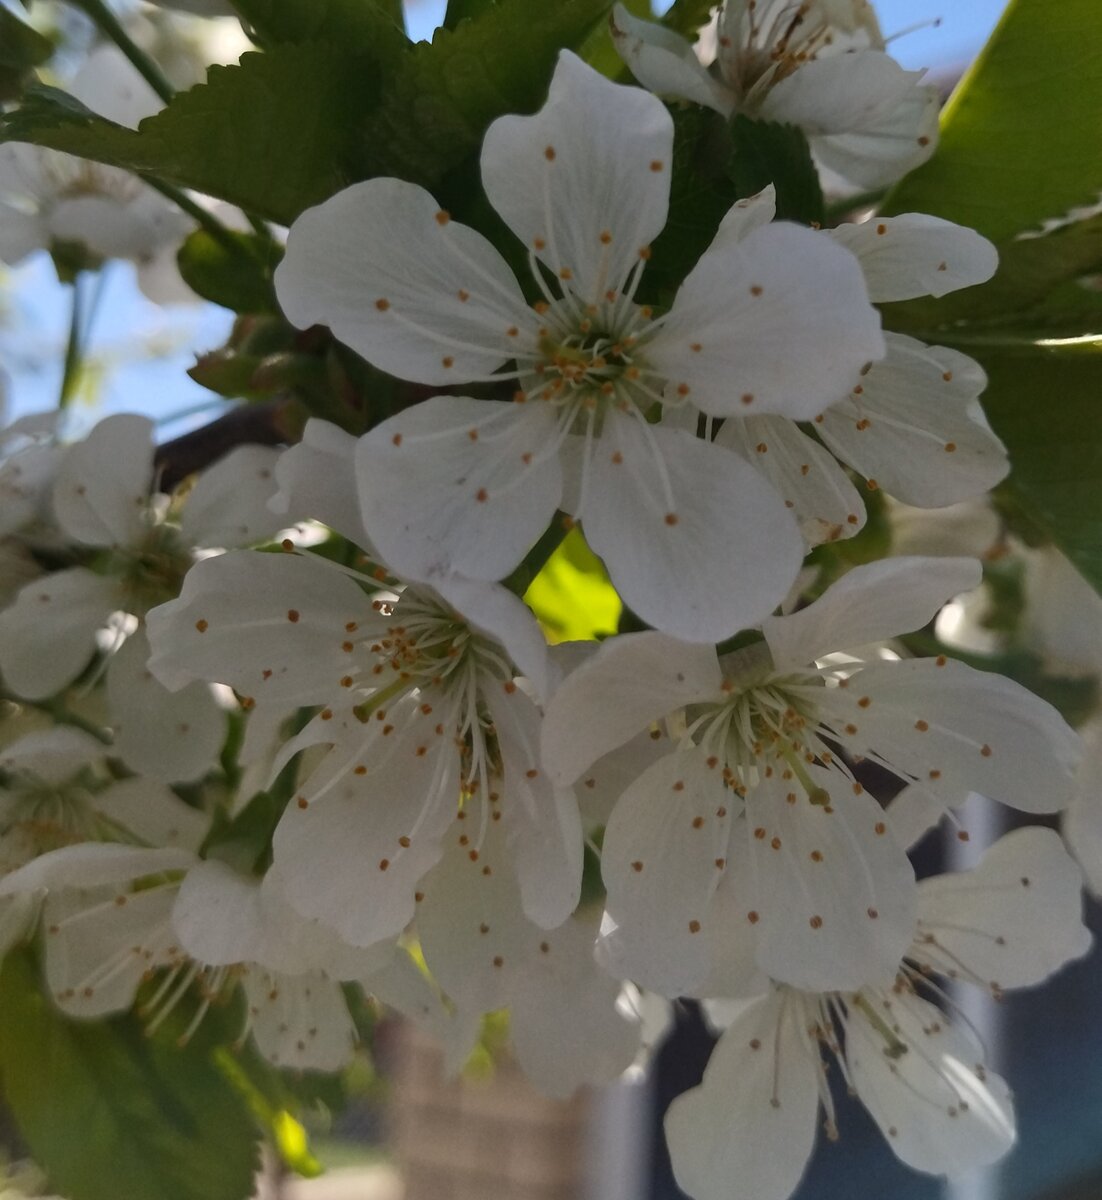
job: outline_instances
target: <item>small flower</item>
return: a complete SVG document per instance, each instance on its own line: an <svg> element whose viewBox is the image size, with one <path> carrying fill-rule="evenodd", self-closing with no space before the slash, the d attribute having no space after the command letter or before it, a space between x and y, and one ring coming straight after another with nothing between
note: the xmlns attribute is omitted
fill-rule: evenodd
<svg viewBox="0 0 1102 1200"><path fill-rule="evenodd" d="M0 147L0 259L15 266L35 250L47 249L69 262L76 246L81 266L94 267L109 258L132 259L138 266L138 282L152 299L176 299L183 286L179 281L166 292L162 279L164 258L173 254L193 225L192 220L130 172L28 144L10 142ZM117 48L103 45L92 52L71 85L71 95L105 118L132 129L162 107L162 102Z"/></svg>
<svg viewBox="0 0 1102 1200"><path fill-rule="evenodd" d="M418 884L444 851L444 837L462 820L468 853L478 859L489 820L466 819L474 801L497 806L512 854L520 867L525 913L541 926L554 927L574 910L580 889L582 841L576 802L569 790L554 787L539 763L539 711L527 688L542 696L549 686L545 643L538 625L520 600L496 585L453 578L433 588L395 583L381 566L373 575L344 570L311 555L233 552L205 560L189 571L179 599L151 612L152 672L171 689L200 680L227 683L261 712L316 704L320 711L275 757L275 772L306 747L325 746L326 754L299 785L275 833L274 857L281 888L301 913L329 922L354 944L366 945L398 934L412 918ZM340 498L340 482L353 495L348 442L319 422L278 468L284 505L298 514L311 507L350 528L358 522Z"/></svg>
<svg viewBox="0 0 1102 1200"><path fill-rule="evenodd" d="M712 71L703 68L689 42L672 32L634 17L618 3L611 18L615 46L638 80L653 91L693 100L729 117L737 114L802 127L818 160L847 179L868 188L885 186L930 157L937 143L939 100L935 86L920 84L923 72L905 71L889 57L874 12L866 0L726 0L718 18L716 62Z"/></svg>
<svg viewBox="0 0 1102 1200"><path fill-rule="evenodd" d="M863 653L836 655L925 625L949 597L978 583L980 565L970 559L892 559L853 570L810 606L790 616L769 618L762 626L765 640L717 661L715 652L651 633L613 638L564 681L550 703L544 726L544 759L557 782L571 783L602 755L663 719L676 747L645 770L624 793L609 819L602 848L602 868L614 932L605 940L612 969L668 996L697 990L711 969L715 890L746 853L738 923L755 927L757 966L774 979L812 990L849 989L891 977L913 929L914 875L891 829L892 821L866 793L847 764L869 759L910 785L912 800L943 811L975 790L1029 812L1056 811L1069 800L1079 740L1050 706L1010 681L945 658L887 661Z"/></svg>
<svg viewBox="0 0 1102 1200"><path fill-rule="evenodd" d="M265 506L275 486L272 470L276 451L261 447L243 447L226 456L195 483L177 519L165 499L150 494L153 471L152 423L143 417L121 413L99 422L86 439L67 448L55 469L51 495L54 519L69 548L91 563L53 572L24 585L13 603L0 613L0 666L6 685L16 694L34 701L54 695L78 677L96 653L101 632L110 628L111 651L106 670L107 699L115 721L116 751L133 769L165 781L193 779L207 770L224 737L224 716L207 689L199 686L173 698L145 670L148 648L141 622L148 608L175 594L196 548L259 540L279 528L280 522Z"/></svg>
<svg viewBox="0 0 1102 1200"><path fill-rule="evenodd" d="M815 1142L816 1114L823 1108L827 1137L839 1137L825 1060L833 1059L847 1087L863 1102L897 1156L915 1170L952 1176L999 1160L1015 1142L1015 1120L1006 1082L986 1067L984 1048L966 1024L958 1024L931 1001L941 994L934 977L968 981L1001 995L1004 988L1033 986L1088 950L1092 940L1081 919L1080 873L1052 831L1034 827L1016 831L995 844L972 871L925 880L920 887L915 933L892 986L821 995L777 986L741 1005L713 1053L701 1085L673 1101L666 1118L666 1131L677 1182L695 1200L729 1197L731 1178L758 1200L785 1200L797 1186Z"/></svg>
<svg viewBox="0 0 1102 1200"><path fill-rule="evenodd" d="M758 411L809 420L854 382L862 365L883 355L883 340L855 261L811 231L782 223L756 229L739 242L720 231L663 315L634 300L654 240L667 220L674 126L662 103L642 90L613 85L564 51L545 107L533 117L504 117L490 126L482 151L482 178L489 199L527 250L532 283L542 297L531 307L504 260L480 234L451 220L424 189L381 178L356 185L298 218L275 279L282 306L297 326L328 323L339 338L387 372L425 384L507 383L512 401L438 395L383 422L361 440L356 455L364 521L383 558L405 577L433 581L453 574L497 580L512 570L561 506L578 518L624 600L647 622L686 639L712 641L763 617L780 601L799 569L800 539L779 497L745 462L691 432L652 423L657 413L691 403L714 417L744 410L747 396Z"/></svg>

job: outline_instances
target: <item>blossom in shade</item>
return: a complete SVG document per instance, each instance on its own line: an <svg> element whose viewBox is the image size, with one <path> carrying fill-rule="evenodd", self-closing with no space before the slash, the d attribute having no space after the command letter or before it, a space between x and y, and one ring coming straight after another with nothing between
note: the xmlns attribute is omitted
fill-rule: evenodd
<svg viewBox="0 0 1102 1200"><path fill-rule="evenodd" d="M611 24L615 46L640 83L658 93L693 100L729 118L738 114L802 128L818 161L854 183L871 188L888 184L930 157L937 144L939 98L935 86L921 83L924 72L903 70L885 51L885 41L868 0L725 0L718 17L716 61L711 71L702 66L691 44L676 33L633 16L621 3L615 6Z"/></svg>
<svg viewBox="0 0 1102 1200"><path fill-rule="evenodd" d="M739 1179L742 1193L760 1200L783 1200L796 1189L814 1145L817 1113L822 1109L827 1137L839 1137L827 1071L831 1059L848 1087L866 1107L896 1155L915 1170L952 1177L1000 1159L1015 1143L1015 1118L1007 1084L986 1066L984 1047L970 1027L939 1006L938 978L973 983L1000 996L1005 988L1034 986L1089 949L1092 939L1081 918L1080 873L1053 831L1032 827L1015 831L993 845L973 870L924 880L919 886L916 924L892 985L818 994L775 985L727 1010L729 1024L711 1058L701 1085L675 1099L666 1116L666 1132L677 1182L695 1200L716 1200L731 1196L731 1179Z"/></svg>
<svg viewBox="0 0 1102 1200"><path fill-rule="evenodd" d="M690 431L653 423L657 413L692 404L713 417L758 410L809 420L854 384L863 365L882 356L885 344L858 263L828 239L792 224L765 224L737 240L723 227L662 314L634 300L654 241L667 220L673 143L673 122L661 102L642 90L614 85L563 51L544 108L532 117L506 116L490 125L482 150L482 181L489 199L528 252L534 306L497 250L476 231L451 220L426 190L395 179L374 179L348 188L295 221L275 283L284 312L300 328L321 322L378 368L428 386L502 383L508 400L439 395L401 412L372 429L358 444L357 463L364 524L385 562L408 579L501 578L515 567L561 506L579 520L626 604L653 626L692 641L718 640L772 612L796 577L802 548L794 522L775 491L741 459Z"/></svg>

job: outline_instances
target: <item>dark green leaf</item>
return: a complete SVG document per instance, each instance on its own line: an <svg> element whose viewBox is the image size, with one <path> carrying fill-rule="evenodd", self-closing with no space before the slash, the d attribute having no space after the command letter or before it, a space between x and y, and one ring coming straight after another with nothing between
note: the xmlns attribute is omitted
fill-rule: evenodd
<svg viewBox="0 0 1102 1200"><path fill-rule="evenodd" d="M242 19L262 44L268 45L291 42L327 41L335 45L370 47L374 56L382 61L401 53L409 44L401 26L400 6L396 14L393 5L382 0L232 0L233 6Z"/></svg>
<svg viewBox="0 0 1102 1200"><path fill-rule="evenodd" d="M737 198L734 183L723 168L730 150L726 124L720 116L707 109L694 106L674 109L675 134L669 214L666 225L652 247L652 256L644 274L640 298L648 302L666 303L712 240L723 217Z"/></svg>
<svg viewBox="0 0 1102 1200"><path fill-rule="evenodd" d="M352 155L355 131L372 101L373 74L370 56L346 53L324 44L285 45L264 53L245 53L237 65L210 67L207 82L177 95L165 109L142 122L137 132L97 117L66 94L50 88L31 88L21 108L0 119L0 140L28 141L140 172L149 172L238 205L264 217L288 223L306 207L326 199L353 178Z"/></svg>
<svg viewBox="0 0 1102 1200"><path fill-rule="evenodd" d="M0 66L21 72L40 65L47 61L53 53L53 46L50 40L18 19L10 10L0 6Z"/></svg>
<svg viewBox="0 0 1102 1200"><path fill-rule="evenodd" d="M443 23L444 29L453 30L464 20L477 20L484 14L493 10L496 0L448 0L447 7Z"/></svg>
<svg viewBox="0 0 1102 1200"><path fill-rule="evenodd" d="M889 197L884 212L923 211L969 225L997 242L1097 200L1102 178L1102 7L1096 0L1013 0L983 53L961 83L943 115L940 147L934 157L904 180Z"/></svg>
<svg viewBox="0 0 1102 1200"><path fill-rule="evenodd" d="M477 20L463 21L455 29L438 28L431 43L420 43L396 65L381 102L365 123L363 147L369 175L395 175L430 187L480 147L487 125L504 113L532 112L543 102L560 48L578 46L610 7L610 0L562 0L536 5L530 0L498 0L486 6Z"/></svg>
<svg viewBox="0 0 1102 1200"><path fill-rule="evenodd" d="M675 0L662 19L662 25L694 41L700 28L707 24L713 10L716 6L716 0Z"/></svg>
<svg viewBox="0 0 1102 1200"><path fill-rule="evenodd" d="M802 130L794 126L754 120L739 114L731 124L732 151L729 168L739 198L753 195L772 183L777 191L777 218L808 224L823 221L824 207L818 172L812 159L806 137Z"/></svg>
<svg viewBox="0 0 1102 1200"><path fill-rule="evenodd" d="M0 979L0 1076L7 1102L36 1161L47 1171L52 1188L73 1200L244 1200L251 1195L257 1162L257 1128L243 1103L213 1064L207 1051L194 1046L181 1049L164 1037L148 1038L137 1021L127 1016L92 1024L65 1020L41 993L33 960L26 952L7 956Z"/></svg>
<svg viewBox="0 0 1102 1200"><path fill-rule="evenodd" d="M1102 352L1096 349L1062 350L1037 347L1017 353L1005 352L980 356L990 378L983 404L993 427L1007 445L1013 469L1008 488L1029 517L1068 556L1093 586L1102 592L1102 428Z"/></svg>
<svg viewBox="0 0 1102 1200"><path fill-rule="evenodd" d="M201 297L239 313L278 313L278 309L272 282L272 274L282 253L278 245L247 234L230 233L228 241L218 241L204 229L192 233L180 248L177 257L180 272L185 282Z"/></svg>

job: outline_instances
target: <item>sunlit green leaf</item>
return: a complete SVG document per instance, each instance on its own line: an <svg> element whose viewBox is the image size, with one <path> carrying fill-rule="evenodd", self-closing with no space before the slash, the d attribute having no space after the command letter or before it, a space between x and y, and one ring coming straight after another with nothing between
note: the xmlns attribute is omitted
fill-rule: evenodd
<svg viewBox="0 0 1102 1200"><path fill-rule="evenodd" d="M621 603L600 562L592 553L577 530L573 530L551 556L526 593L525 599L553 641L589 640L616 632L621 610Z"/></svg>

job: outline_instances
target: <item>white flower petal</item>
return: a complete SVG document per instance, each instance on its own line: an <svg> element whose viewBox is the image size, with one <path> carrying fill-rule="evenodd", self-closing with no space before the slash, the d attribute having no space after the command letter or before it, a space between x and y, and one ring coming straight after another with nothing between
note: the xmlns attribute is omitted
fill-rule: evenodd
<svg viewBox="0 0 1102 1200"><path fill-rule="evenodd" d="M385 420L358 442L356 458L363 523L386 563L404 577L431 581L454 573L480 579L500 579L510 571L545 530L562 496L562 477L557 455L546 451L555 438L556 416L552 406L540 403L518 404L440 395Z"/></svg>
<svg viewBox="0 0 1102 1200"><path fill-rule="evenodd" d="M721 221L710 248L718 249L729 243L737 243L762 226L770 223L776 217L776 188L771 183L759 192L735 202Z"/></svg>
<svg viewBox="0 0 1102 1200"><path fill-rule="evenodd" d="M969 791L976 791L1026 812L1043 813L1058 811L1069 803L1081 750L1078 738L1052 706L1005 677L975 669L943 657L870 664L850 678L847 688L826 688L820 705L847 746L878 754L951 804L958 804Z"/></svg>
<svg viewBox="0 0 1102 1200"><path fill-rule="evenodd" d="M237 447L200 475L187 497L181 519L181 532L190 545L204 547L224 547L243 546L270 538L286 524L267 506L276 489L274 471L281 453L274 448L254 445Z"/></svg>
<svg viewBox="0 0 1102 1200"><path fill-rule="evenodd" d="M137 631L113 656L106 672L106 695L115 730L115 752L131 769L165 783L191 781L202 777L214 766L227 732L226 715L206 683L197 682L171 693L146 669L151 650L143 630Z"/></svg>
<svg viewBox="0 0 1102 1200"><path fill-rule="evenodd" d="M364 730L379 730L372 743L363 735L363 775L348 773L340 783L305 807L292 800L278 824L273 841L274 860L287 899L299 912L331 926L350 944L364 947L399 934L414 914L414 892L422 877L441 858L443 835L453 820L459 795L458 756L449 734L435 734L435 727L448 728L438 714L425 715L411 702L401 709L396 706L389 714L395 728L388 737L375 721Z"/></svg>
<svg viewBox="0 0 1102 1200"><path fill-rule="evenodd" d="M0 260L11 266L18 266L32 253L47 246L50 240L49 231L40 215L27 212L10 204L0 203Z"/></svg>
<svg viewBox="0 0 1102 1200"><path fill-rule="evenodd" d="M365 550L370 550L370 541L363 527L356 487L355 462L356 438L328 421L311 418L306 423L301 441L282 453L277 459L275 473L278 489L270 503L270 509L282 517L286 526L303 519L318 520Z"/></svg>
<svg viewBox="0 0 1102 1200"><path fill-rule="evenodd" d="M885 640L924 627L953 596L979 586L983 574L979 561L969 558L894 557L856 567L833 584L820 598L794 614L766 619L761 626L778 670L808 665L830 653L852 649L866 644Z"/></svg>
<svg viewBox="0 0 1102 1200"><path fill-rule="evenodd" d="M529 680L538 699L546 698L555 675L549 662L548 647L543 632L533 614L521 600L506 589L491 583L453 576L437 581L435 588L448 604L454 606L470 626L500 643L517 672Z"/></svg>
<svg viewBox="0 0 1102 1200"><path fill-rule="evenodd" d="M450 384L492 372L522 349L534 349L535 322L515 278L502 257L482 235L450 219L426 190L398 179L378 178L355 184L299 216L290 229L285 256L275 273L276 294L289 320L302 329L318 323L330 326L335 336L387 373L425 384Z"/></svg>
<svg viewBox="0 0 1102 1200"><path fill-rule="evenodd" d="M146 622L153 652L148 665L153 675L172 690L197 680L225 683L260 703L288 706L324 703L339 693L339 680L348 670L350 652L344 649L352 632L360 639L379 621L367 595L348 577L307 556L239 551L202 560L187 573L179 598L149 612Z"/></svg>
<svg viewBox="0 0 1102 1200"><path fill-rule="evenodd" d="M935 795L920 784L909 784L900 791L884 809L894 839L908 851L912 850L925 835L938 825L950 810L948 805L942 797Z"/></svg>
<svg viewBox="0 0 1102 1200"><path fill-rule="evenodd" d="M588 495L581 516L588 543L604 559L612 581L626 604L651 626L688 641L715 642L761 620L782 601L802 563L803 545L794 521L772 486L737 455L680 431L647 424L612 410L592 451Z"/></svg>
<svg viewBox="0 0 1102 1200"><path fill-rule="evenodd" d="M84 440L69 448L58 469L53 498L55 515L63 530L71 537L94 546L134 546L147 528L147 514L153 466L153 423L148 418L132 414L117 414L101 420Z"/></svg>
<svg viewBox="0 0 1102 1200"><path fill-rule="evenodd" d="M1010 471L1006 449L987 424L976 400L987 381L979 365L966 356L942 347L929 347L899 335L887 334L888 356L873 366L844 400L833 405L817 419L816 427L824 442L836 455L895 498L919 507L943 507L979 495L995 486Z"/></svg>
<svg viewBox="0 0 1102 1200"><path fill-rule="evenodd" d="M906 992L890 1000L869 996L864 1000L908 1049L896 1055L886 1053L885 1038L860 1009L852 1007L845 1026L848 1068L856 1092L886 1137L892 1150L903 1162L917 1170L952 1176L999 1160L1015 1142L1015 1121L1008 1088L1002 1079L982 1066L982 1048L963 1028L952 1025L938 1008Z"/></svg>
<svg viewBox="0 0 1102 1200"><path fill-rule="evenodd" d="M581 822L573 790L554 784L540 766L540 716L533 702L519 690L490 690L485 699L493 721L503 764L503 817L507 832L507 844L515 864L525 916L546 930L561 925L577 907L582 883L583 847Z"/></svg>
<svg viewBox="0 0 1102 1200"><path fill-rule="evenodd" d="M611 83L567 50L561 51L546 104L534 116L503 116L489 126L482 149L482 178L487 197L516 235L559 278L568 282L568 290L589 303L599 302L607 290L619 290L640 257L666 223L672 163L673 123L663 104L648 92Z"/></svg>
<svg viewBox="0 0 1102 1200"><path fill-rule="evenodd" d="M495 1010L507 1004L509 984L515 971L526 969L541 931L524 917L520 891L497 822L483 820L482 805L476 802L463 810L469 815L450 830L444 856L423 884L423 898L417 909L416 927L424 957L432 976L457 1005L482 1012Z"/></svg>
<svg viewBox="0 0 1102 1200"><path fill-rule="evenodd" d="M654 22L641 20L633 16L622 4L615 4L610 22L615 48L640 84L652 92L690 100L713 109L725 116L729 115L733 104L733 95L705 69L688 40Z"/></svg>
<svg viewBox="0 0 1102 1200"><path fill-rule="evenodd" d="M138 988L149 971L178 962L181 956L169 918L176 891L174 887L151 888L136 892L121 889L96 887L88 891L67 889L49 896L42 912L45 932L45 968L47 987L63 1013L88 1020L130 1008Z"/></svg>
<svg viewBox="0 0 1102 1200"><path fill-rule="evenodd" d="M748 409L809 420L852 386L863 366L885 354L878 313L870 304L861 271L853 257L814 232L783 222L757 228L738 241L726 240L705 253L683 283L662 326L647 346L648 362L669 381L671 387L711 416L744 415Z"/></svg>
<svg viewBox="0 0 1102 1200"><path fill-rule="evenodd" d="M59 465L65 453L63 449L54 445L33 443L19 449L0 464L0 537L6 537L36 520L47 520L47 502Z"/></svg>
<svg viewBox="0 0 1102 1200"><path fill-rule="evenodd" d="M939 131L940 96L936 87L917 83L894 109L858 130L813 137L811 143L812 151L820 163L861 187L878 188L893 182L931 157L938 143Z"/></svg>
<svg viewBox="0 0 1102 1200"><path fill-rule="evenodd" d="M197 853L210 827L211 820L208 814L185 803L166 786L139 776L114 782L96 795L94 803L98 812L153 847L178 847Z"/></svg>
<svg viewBox="0 0 1102 1200"><path fill-rule="evenodd" d="M597 969L593 956L594 929L587 923L573 918L554 931L539 933L539 947L527 970L515 972L510 993L510 1035L516 1059L526 1075L544 1095L566 1099L583 1085L598 1086L611 1082L632 1064L640 1041L638 1022L629 1021L617 1007L620 986Z"/></svg>
<svg viewBox="0 0 1102 1200"><path fill-rule="evenodd" d="M0 613L0 670L9 690L33 700L51 696L75 679L89 662L96 648L96 634L123 601L118 583L79 566L56 572L25 585L13 604Z"/></svg>
<svg viewBox="0 0 1102 1200"><path fill-rule="evenodd" d="M294 976L252 968L242 980L250 1017L250 1031L261 1054L273 1064L285 1069L334 1071L348 1064L354 1053L357 1037L340 985L318 972Z"/></svg>
<svg viewBox="0 0 1102 1200"><path fill-rule="evenodd" d="M542 735L544 764L556 782L571 784L595 761L647 729L648 725L687 704L717 697L723 680L714 647L684 643L655 631L618 636L605 641L593 656L570 673L557 690L546 710Z"/></svg>
<svg viewBox="0 0 1102 1200"><path fill-rule="evenodd" d="M697 991L709 973L710 901L724 871L733 812L737 812L737 798L725 785L718 761L696 751L674 752L651 766L626 790L610 816L602 847L602 873L607 891L607 912L618 928L606 936L603 952L608 969L619 977L631 979L650 990L672 998Z"/></svg>
<svg viewBox="0 0 1102 1200"><path fill-rule="evenodd" d="M972 229L928 214L909 213L894 217L873 218L865 222L844 224L827 232L828 236L857 256L863 270L870 298L876 303L905 300L927 295L939 297L953 291L985 282L993 276L998 264L998 254L992 243Z"/></svg>
<svg viewBox="0 0 1102 1200"><path fill-rule="evenodd" d="M1095 720L1083 728L1084 756L1077 775L1073 798L1065 813L1062 831L1070 848L1083 869L1088 887L1094 895L1102 895L1102 724Z"/></svg>
<svg viewBox="0 0 1102 1200"><path fill-rule="evenodd" d="M66 782L85 768L101 764L108 750L104 743L83 730L71 726L57 725L50 728L32 732L4 746L0 753L0 772L31 773L45 783L57 786Z"/></svg>
<svg viewBox="0 0 1102 1200"><path fill-rule="evenodd" d="M172 914L172 923L181 945L188 955L206 966L224 966L263 960L267 930L259 880L245 876L216 859L196 864L180 886Z"/></svg>
<svg viewBox="0 0 1102 1200"><path fill-rule="evenodd" d="M811 137L865 130L894 115L900 104L910 95L923 72L905 70L884 52L870 49L819 58L802 64L771 87L760 106L760 115L766 119L799 126Z"/></svg>
<svg viewBox="0 0 1102 1200"><path fill-rule="evenodd" d="M978 980L996 989L1034 986L1089 950L1092 938L1082 919L1082 874L1054 831L1034 826L1014 830L989 848L977 866L969 871L933 877L919 883L918 936L911 957L944 975Z"/></svg>
<svg viewBox="0 0 1102 1200"><path fill-rule="evenodd" d="M839 772L813 770L814 781L830 790L831 804L812 804L794 780L785 783L776 775L750 790L746 798L746 818L732 834L746 838L750 851L751 874L744 887L733 881L744 897L744 910L751 912L758 940L757 963L769 977L811 991L853 990L867 984L890 984L914 935L916 896L913 868L886 826L881 808L865 793L854 794Z"/></svg>
<svg viewBox="0 0 1102 1200"><path fill-rule="evenodd" d="M165 105L150 85L117 47L109 44L99 44L87 56L71 82L69 90L82 104L109 120L132 129L143 119L159 111Z"/></svg>
<svg viewBox="0 0 1102 1200"><path fill-rule="evenodd" d="M727 417L715 439L717 443L736 452L768 478L798 521L805 539L811 546L852 536L865 525L864 503L845 472L828 452L801 431L794 422L779 416L762 415L748 418Z"/></svg>
<svg viewBox="0 0 1102 1200"><path fill-rule="evenodd" d="M819 1102L816 1064L798 1026L799 1011L781 991L748 1004L727 1030L712 1053L702 1084L673 1100L665 1119L665 1130L675 1177L680 1187L696 1200L730 1200L735 1180L742 1195L759 1200L787 1200L799 1182L814 1145Z"/></svg>
<svg viewBox="0 0 1102 1200"><path fill-rule="evenodd" d="M35 859L0 880L0 896L44 889L91 888L109 884L113 885L168 871L185 870L197 862L194 854L184 848L145 848L113 843L82 843L50 852Z"/></svg>

